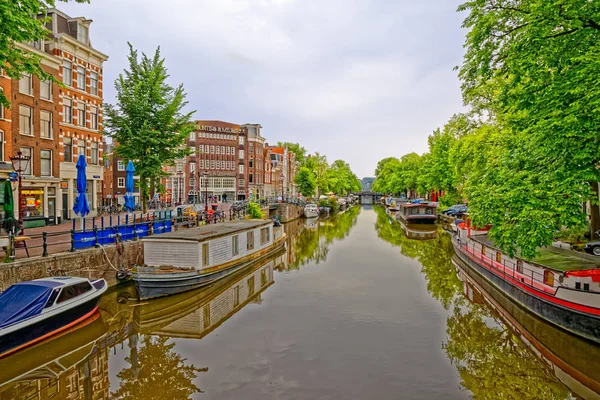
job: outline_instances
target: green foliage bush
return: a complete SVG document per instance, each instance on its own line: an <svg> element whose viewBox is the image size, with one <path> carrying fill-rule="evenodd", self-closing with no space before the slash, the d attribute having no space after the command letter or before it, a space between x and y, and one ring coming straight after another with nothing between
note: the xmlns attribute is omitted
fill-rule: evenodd
<svg viewBox="0 0 600 400"><path fill-rule="evenodd" d="M330 207L334 213L338 211L339 205L338 207L337 200L333 197L329 197L331 198L320 200L318 204L320 208L321 207Z"/></svg>
<svg viewBox="0 0 600 400"><path fill-rule="evenodd" d="M568 243L579 243L585 241L585 235L588 229L581 227L577 227L573 228L569 228L563 229L555 233L554 238L563 242Z"/></svg>
<svg viewBox="0 0 600 400"><path fill-rule="evenodd" d="M254 202L250 202L247 207L246 213L249 215L251 219L264 219L264 214L259 204Z"/></svg>

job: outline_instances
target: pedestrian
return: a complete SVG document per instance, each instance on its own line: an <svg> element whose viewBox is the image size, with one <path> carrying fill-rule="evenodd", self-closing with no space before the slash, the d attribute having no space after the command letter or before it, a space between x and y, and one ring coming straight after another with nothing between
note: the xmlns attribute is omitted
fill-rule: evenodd
<svg viewBox="0 0 600 400"><path fill-rule="evenodd" d="M228 195L224 194L222 196L222 201L223 203L227 203L227 196Z"/></svg>

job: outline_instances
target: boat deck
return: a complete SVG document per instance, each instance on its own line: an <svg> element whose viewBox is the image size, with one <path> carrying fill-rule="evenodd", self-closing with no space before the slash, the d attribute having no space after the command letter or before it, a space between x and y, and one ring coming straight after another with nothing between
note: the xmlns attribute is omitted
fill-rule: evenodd
<svg viewBox="0 0 600 400"><path fill-rule="evenodd" d="M143 241L164 240L179 240L202 241L228 235L234 233L272 224L272 220L238 220L234 221L216 224L209 224L204 226L193 228L179 230L154 236L150 236L143 239Z"/></svg>
<svg viewBox="0 0 600 400"><path fill-rule="evenodd" d="M582 252L578 252L570 250L553 247L544 247L538 249L539 255L530 261L531 262L557 270L564 271L594 269L600 269L600 257L593 256ZM471 238L489 247L498 249L498 247L489 239L487 235L479 235L475 236L471 236Z"/></svg>

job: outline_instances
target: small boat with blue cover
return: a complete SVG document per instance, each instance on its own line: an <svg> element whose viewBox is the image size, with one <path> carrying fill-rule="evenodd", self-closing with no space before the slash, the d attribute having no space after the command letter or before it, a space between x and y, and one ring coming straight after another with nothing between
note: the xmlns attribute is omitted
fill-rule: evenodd
<svg viewBox="0 0 600 400"><path fill-rule="evenodd" d="M10 287L0 295L0 358L57 334L89 318L97 311L100 298L107 288L106 280L102 279L91 282L87 279L75 277L51 277L18 283Z"/></svg>

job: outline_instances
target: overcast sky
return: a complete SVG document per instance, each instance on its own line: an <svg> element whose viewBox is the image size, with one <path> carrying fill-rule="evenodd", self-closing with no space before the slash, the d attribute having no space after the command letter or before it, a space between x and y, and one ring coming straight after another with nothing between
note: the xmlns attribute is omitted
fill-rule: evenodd
<svg viewBox="0 0 600 400"><path fill-rule="evenodd" d="M173 84L183 83L196 119L219 120L235 123L260 123L268 142L286 141L299 142L310 152L325 154L330 162L340 158L348 162L360 178L373 175L377 161L388 156L400 156L413 150L421 154L427 150L427 136L462 108L459 81L453 67L461 63L465 30L460 28L463 16L455 11L461 0L103 0L91 0L91 4L57 3L61 9L72 17L82 16L95 20L89 29L93 46L111 57L104 67L104 94L106 102L114 102L114 80L127 65L127 42L149 54L160 45Z"/></svg>

